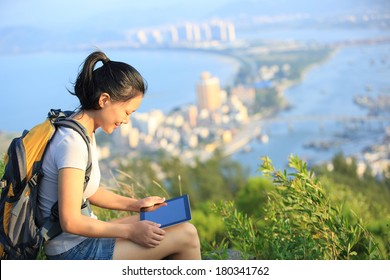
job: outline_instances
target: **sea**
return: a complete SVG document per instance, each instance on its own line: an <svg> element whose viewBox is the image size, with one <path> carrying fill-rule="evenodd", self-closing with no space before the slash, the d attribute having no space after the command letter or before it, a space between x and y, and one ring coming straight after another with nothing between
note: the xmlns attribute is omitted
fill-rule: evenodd
<svg viewBox="0 0 390 280"><path fill-rule="evenodd" d="M321 163L329 160L339 151L347 155L360 155L364 148L382 141L385 128L390 123L381 121L359 124L341 121L334 116L366 116L368 111L354 104L354 96L359 95L368 95L374 97L390 93L390 43L351 46L339 49L328 60L312 67L305 75L301 82L287 89L284 94L292 109L280 113L281 121L259 123L260 130L269 138L267 143L255 139L249 143L249 150L236 152L232 158L238 161L254 175L258 173L261 156L268 156L277 168L286 167L289 155L297 155L310 163ZM77 99L68 92L76 78L81 64L91 50L87 51L71 52L52 52L0 54L0 97L0 132L20 132L43 120L50 108L75 109L78 105ZM157 108L167 113L172 109L191 103L196 103L195 87L201 73L207 71L220 79L222 87L231 85L240 66L239 62L230 57L202 52L170 50L121 50L107 50L107 55L113 60L125 61L138 69L148 83L148 91L139 110L143 113ZM335 32L331 29L318 32L311 30L283 30L242 34L242 39L282 40L282 38L309 42L328 43L351 39L372 39L390 36L390 31L366 30L339 30ZM334 143L325 149L308 148L310 143L329 142ZM286 119L301 119L287 122Z"/></svg>

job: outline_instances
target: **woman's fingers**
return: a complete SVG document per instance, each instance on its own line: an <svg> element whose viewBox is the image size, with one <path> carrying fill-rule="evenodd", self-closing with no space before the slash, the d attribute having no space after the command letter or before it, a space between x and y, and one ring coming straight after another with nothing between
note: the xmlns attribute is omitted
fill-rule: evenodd
<svg viewBox="0 0 390 280"><path fill-rule="evenodd" d="M146 244L150 247L155 247L159 245L164 238L165 234L165 231L159 227L162 225L149 221L143 221L146 223L150 226L148 231Z"/></svg>

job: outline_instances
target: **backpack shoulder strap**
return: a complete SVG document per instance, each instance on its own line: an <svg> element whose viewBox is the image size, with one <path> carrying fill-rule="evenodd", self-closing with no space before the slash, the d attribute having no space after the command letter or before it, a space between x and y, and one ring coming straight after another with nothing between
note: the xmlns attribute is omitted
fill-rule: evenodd
<svg viewBox="0 0 390 280"><path fill-rule="evenodd" d="M87 146L88 152L88 161L86 170L85 174L84 191L86 187L90 178L91 171L92 167L92 161L91 157L90 144L91 142L86 130L83 126L73 119L67 118L63 119L60 119L53 123L57 126L57 128L61 126L64 127L70 128L74 130L79 133L85 142Z"/></svg>
<svg viewBox="0 0 390 280"><path fill-rule="evenodd" d="M79 133L85 142L87 146L88 152L88 161L85 174L84 187L84 192L89 182L92 166L91 152L90 149L90 139L85 128L75 120L68 118L68 114L62 114L62 112L59 112L62 115L58 116L58 112L54 112L57 115L53 123L57 128L62 126L63 127L71 128L72 129ZM56 202L53 206L51 212L51 216L46 221L42 227L40 233L43 237L44 240L48 240L58 235L62 230L59 222L58 211L58 203Z"/></svg>
<svg viewBox="0 0 390 280"><path fill-rule="evenodd" d="M90 145L89 145L91 142L87 132L85 128L78 122L70 118L71 116L74 112L72 111L63 111L60 109L51 109L48 114L48 117L51 121L53 125L57 128L61 126L70 128L78 132L85 142L87 146L88 152L88 162L86 172L86 180L84 188L84 190L89 180L90 172L91 172L92 164L90 149Z"/></svg>

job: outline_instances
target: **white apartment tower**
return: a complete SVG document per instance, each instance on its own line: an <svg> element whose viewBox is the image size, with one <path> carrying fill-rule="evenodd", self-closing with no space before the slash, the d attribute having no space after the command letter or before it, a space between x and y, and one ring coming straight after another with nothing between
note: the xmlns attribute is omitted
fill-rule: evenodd
<svg viewBox="0 0 390 280"><path fill-rule="evenodd" d="M200 78L199 82L197 84L196 89L198 101L198 105L200 109L206 109L210 111L215 111L216 109L220 108L221 104L221 100L220 85L218 77L212 77L209 72L202 72Z"/></svg>

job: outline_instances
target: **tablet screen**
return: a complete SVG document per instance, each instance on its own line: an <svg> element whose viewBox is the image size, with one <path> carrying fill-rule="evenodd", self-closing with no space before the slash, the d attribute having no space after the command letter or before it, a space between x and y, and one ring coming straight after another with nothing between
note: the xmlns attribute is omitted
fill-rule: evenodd
<svg viewBox="0 0 390 280"><path fill-rule="evenodd" d="M161 228L168 227L186 221L191 220L191 214L189 200L188 195L185 195L171 199L164 201L168 204L166 206L156 205L150 207L142 208L140 214L140 220L147 220L155 222L161 224Z"/></svg>

